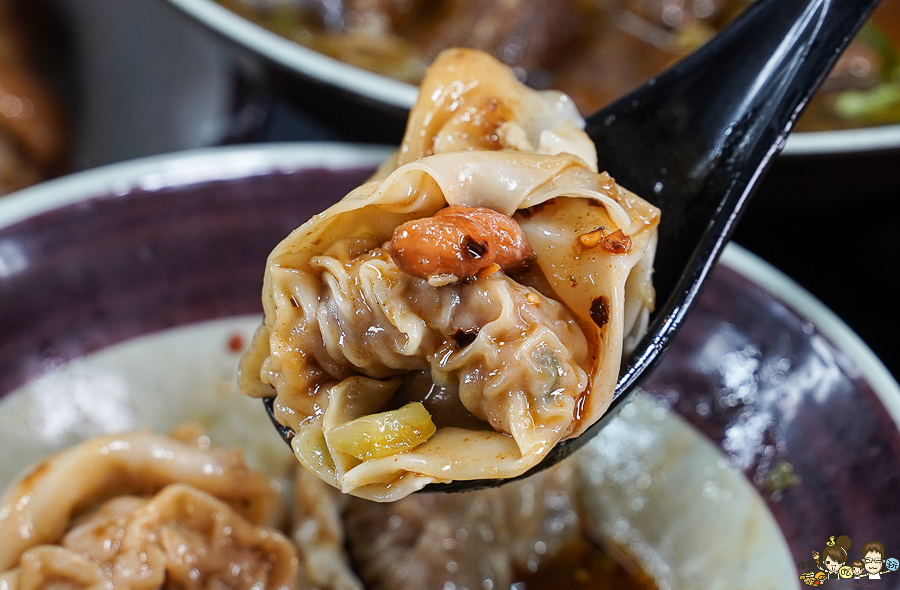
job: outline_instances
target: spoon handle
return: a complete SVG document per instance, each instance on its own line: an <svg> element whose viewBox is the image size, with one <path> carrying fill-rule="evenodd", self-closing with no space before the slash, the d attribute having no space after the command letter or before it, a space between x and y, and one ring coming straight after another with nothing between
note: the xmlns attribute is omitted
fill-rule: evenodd
<svg viewBox="0 0 900 590"><path fill-rule="evenodd" d="M758 0L745 13L698 51L652 81L589 118L587 130L597 146L600 169L607 169L618 182L660 207L663 211L656 262L654 280L658 293L672 294L656 315L647 337L620 377L616 395L630 389L664 349L718 257L753 188L774 157L782 149L793 124L854 35L878 4L878 0Z"/></svg>
<svg viewBox="0 0 900 590"><path fill-rule="evenodd" d="M578 437L558 443L540 463L520 478L555 464L585 444L617 413L641 377L647 375L673 336L721 252L755 184L781 149L797 118L854 35L878 4L878 0L759 0L705 46L657 78L587 119L587 131L597 147L599 168L608 171L620 183L663 209L653 283L665 302L653 318L647 334L621 372L610 408L604 416ZM511 480L477 480L428 485L423 491L456 491L498 486Z"/></svg>

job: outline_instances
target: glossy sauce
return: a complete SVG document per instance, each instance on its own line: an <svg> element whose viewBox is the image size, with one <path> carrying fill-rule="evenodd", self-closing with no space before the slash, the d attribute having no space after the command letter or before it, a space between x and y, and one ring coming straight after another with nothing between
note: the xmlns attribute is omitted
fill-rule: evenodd
<svg viewBox="0 0 900 590"><path fill-rule="evenodd" d="M517 570L514 575L516 581L512 586L513 590L603 590L607 589L630 590L653 590L657 588L652 580L632 562L618 561L582 535L578 540L564 547L546 563L539 566L535 572Z"/></svg>

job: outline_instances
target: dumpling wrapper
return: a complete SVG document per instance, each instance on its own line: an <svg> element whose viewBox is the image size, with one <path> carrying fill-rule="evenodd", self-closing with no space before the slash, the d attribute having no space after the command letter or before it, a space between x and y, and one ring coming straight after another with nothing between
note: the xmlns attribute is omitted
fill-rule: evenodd
<svg viewBox="0 0 900 590"><path fill-rule="evenodd" d="M394 501L432 482L518 476L539 462L559 440L579 435L603 414L610 403L625 346L632 346L645 330L653 302L651 278L659 211L596 170L591 142L579 128L583 121L565 107L559 93L540 93L521 86L504 67L479 52L452 50L440 56L425 82L399 154L368 182L290 234L269 256L263 290L265 320L242 364L241 380L244 393L259 397L272 395L272 385L277 385L276 416L296 432L292 445L301 464L324 480L347 493L379 501ZM448 205L489 208L516 217L534 253L541 294L560 303L590 344L583 368L588 377L584 391L568 392L575 401L564 428L542 429L524 403L508 407L510 431L442 426L429 440L409 451L364 461L343 455L328 444L329 431L355 418L381 411L399 388L403 377L376 379L361 374L348 376L314 390L292 391L290 370L304 367L306 352L291 349L292 338L306 330L317 330L315 305L323 288L321 258L341 251L349 257L390 240L395 228L406 221L431 216ZM633 241L627 253L610 253L600 247L584 248L577 238L603 226L608 233L620 229ZM599 324L591 311L602 300L607 319ZM503 115L495 126L485 121L500 110Z"/></svg>
<svg viewBox="0 0 900 590"><path fill-rule="evenodd" d="M35 588L153 588L190 580L199 587L238 587L237 580L286 590L299 587L301 580L296 550L285 536L272 527L282 518L282 503L277 486L265 475L245 465L241 451L212 449L148 433L122 433L91 438L44 461L0 494L0 588L16 590Z"/></svg>

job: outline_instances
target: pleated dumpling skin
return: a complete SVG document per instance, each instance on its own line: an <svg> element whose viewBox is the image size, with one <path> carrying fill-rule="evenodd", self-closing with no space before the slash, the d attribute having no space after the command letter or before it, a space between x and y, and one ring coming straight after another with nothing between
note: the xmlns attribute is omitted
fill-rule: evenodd
<svg viewBox="0 0 900 590"><path fill-rule="evenodd" d="M85 441L44 461L0 494L0 589L21 590L60 588L95 590L150 590L160 588L268 588L287 590L307 588L296 549L288 537L274 528L281 517L282 503L278 488L268 477L245 464L241 451L215 449L149 433L128 433L102 436Z"/></svg>

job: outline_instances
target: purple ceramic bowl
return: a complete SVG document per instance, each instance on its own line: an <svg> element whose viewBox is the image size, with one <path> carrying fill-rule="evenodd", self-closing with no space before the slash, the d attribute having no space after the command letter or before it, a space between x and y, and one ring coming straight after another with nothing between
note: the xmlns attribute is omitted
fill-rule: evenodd
<svg viewBox="0 0 900 590"><path fill-rule="evenodd" d="M9 413L25 387L70 364L150 335L247 315L254 323L261 315L260 292L266 254L291 230L359 184L388 153L382 149L331 144L296 144L211 149L140 160L85 172L44 184L0 200L0 417ZM730 246L669 352L643 386L651 399L682 417L716 446L723 458L743 474L762 499L780 529L793 562L809 561L812 549L821 550L830 535L847 534L855 541L881 540L891 554L900 553L900 389L874 355L840 320L787 278L742 249ZM96 418L96 430L152 426L153 399L130 404L151 409L120 415L104 406L118 394L107 393L70 424L43 425L45 438L22 447L51 450L85 434L84 424ZM163 379L173 359L151 358L142 363L142 380ZM231 348L222 379L234 381L230 369L248 333L237 331L229 341L224 335L222 348ZM65 396L76 378L69 376L65 386L46 395ZM30 419L18 419L27 437ZM12 469L14 452L1 460ZM63 434L51 440L54 427Z"/></svg>

